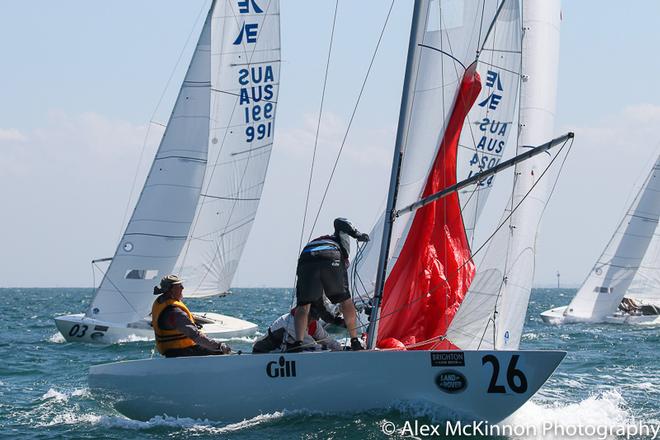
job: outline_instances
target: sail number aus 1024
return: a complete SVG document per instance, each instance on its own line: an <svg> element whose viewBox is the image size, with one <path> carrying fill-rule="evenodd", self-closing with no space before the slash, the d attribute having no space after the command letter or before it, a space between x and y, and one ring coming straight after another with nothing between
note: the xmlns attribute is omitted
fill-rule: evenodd
<svg viewBox="0 0 660 440"><path fill-rule="evenodd" d="M528 383L525 374L520 370L516 368L519 359L519 355L513 355L510 360L507 368L506 377L506 382L509 388L515 393L521 394L526 392L528 388ZM498 358L491 354L483 357L482 360L482 365L489 363L493 366L492 374L487 392L490 393L506 393L506 389L504 385L498 384L500 369L500 364Z"/></svg>

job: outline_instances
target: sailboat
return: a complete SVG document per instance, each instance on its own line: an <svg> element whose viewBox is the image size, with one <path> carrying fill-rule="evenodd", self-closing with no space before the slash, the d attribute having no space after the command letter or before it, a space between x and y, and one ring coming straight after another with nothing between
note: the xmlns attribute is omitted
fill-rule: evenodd
<svg viewBox="0 0 660 440"><path fill-rule="evenodd" d="M659 155L636 196L601 255L596 262L586 279L569 305L550 309L540 314L543 321L550 324L557 324L581 322L595 323L600 322L624 323L630 314L620 313L614 316L621 303L639 271L640 279L644 276L645 270L640 271L643 259L648 252L656 231L660 213L660 157ZM649 254L650 259L658 252L657 248ZM656 319L654 317L637 319L649 321ZM653 265L648 259L646 265Z"/></svg>
<svg viewBox="0 0 660 440"><path fill-rule="evenodd" d="M518 0L490 1L415 0L397 135L386 213L382 221L378 260L366 351L292 353L136 360L91 366L89 377L90 389L128 417L145 420L160 414L231 422L281 410L334 412L361 411L390 407L398 401L420 401L431 405L449 417L496 422L512 414L539 390L566 354L559 351L524 351L518 349L532 276L534 242L538 221L548 196L543 185L543 172L551 161L548 149L567 142L572 134L549 140L553 129L560 12L558 0L525 0L524 26ZM509 92L496 76L503 71L498 61L510 55L520 56L521 37L525 52L518 75L523 78L518 149L524 153L481 171L461 182L456 182L456 158L464 120L474 105L495 106ZM501 272L496 266L473 267L457 193L485 181L497 171L515 165L515 179L511 202L504 214L504 225L486 253L486 261L505 255L512 257ZM217 2L213 16L236 35L249 24L260 26L279 11L278 0L257 0L264 13L235 15L230 21L221 19L235 1ZM518 49L494 44L509 29ZM386 349L391 339L398 339L406 349ZM161 384L185 381L186 387L165 387ZM420 280L419 261L429 278ZM446 306L448 294L461 298ZM450 245L452 253L436 257ZM336 389L350 390L350 398ZM409 308L415 312L399 313Z"/></svg>
<svg viewBox="0 0 660 440"><path fill-rule="evenodd" d="M253 50L258 31L248 23L236 33L223 26L215 29L210 12L206 19L166 129L140 196L107 271L86 313L55 317L57 327L68 341L111 343L136 337L154 339L149 316L154 298L151 291L163 276L176 271L184 280L187 298L227 294L257 211L271 152L277 99L279 88L279 28L276 15L268 14L269 22L261 25L259 50ZM254 333L258 325L235 317L206 312L194 313L196 321L207 335L220 338L232 338ZM257 3L238 2L237 11L252 10L263 14ZM234 14L228 10L214 20L229 20Z"/></svg>

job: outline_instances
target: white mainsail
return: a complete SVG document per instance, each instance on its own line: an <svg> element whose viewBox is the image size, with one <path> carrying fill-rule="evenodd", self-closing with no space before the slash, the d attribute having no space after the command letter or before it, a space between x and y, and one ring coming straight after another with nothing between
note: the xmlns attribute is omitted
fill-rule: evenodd
<svg viewBox="0 0 660 440"><path fill-rule="evenodd" d="M279 0L259 0L240 2L225 0L218 3L213 14L212 29L214 45L211 58L212 81L210 138L207 169L194 222L191 229L189 240L176 265L186 282L186 295L192 297L221 294L228 291L256 215L273 144L274 124L280 77L280 47Z"/></svg>
<svg viewBox="0 0 660 440"><path fill-rule="evenodd" d="M547 182L540 178L552 158L546 154L541 154L516 166L513 195L503 216L503 221L510 214L510 210L524 200L490 242L467 294L447 332L447 338L462 349L517 349L519 345L533 280L536 236L539 222L548 198ZM524 22L522 72L524 80L521 87L519 153L548 141L552 137L555 113L557 72L559 53L560 4L558 0L522 0Z"/></svg>
<svg viewBox="0 0 660 440"><path fill-rule="evenodd" d="M211 81L211 12L209 12L168 123L140 196L110 265L85 316L111 322L128 323L143 319L149 312L153 299L152 290L161 277L171 272L188 235L193 220L206 167L209 132L210 95Z"/></svg>
<svg viewBox="0 0 660 440"><path fill-rule="evenodd" d="M630 286L654 237L660 215L660 155L631 206L621 221L617 229L586 279L563 314L573 320L596 322L602 321L607 315L614 313ZM644 270L640 276L649 273Z"/></svg>

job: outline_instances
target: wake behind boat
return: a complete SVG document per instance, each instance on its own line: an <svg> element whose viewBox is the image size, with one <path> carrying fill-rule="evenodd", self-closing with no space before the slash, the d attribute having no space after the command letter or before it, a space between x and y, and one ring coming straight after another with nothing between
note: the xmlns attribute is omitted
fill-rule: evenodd
<svg viewBox="0 0 660 440"><path fill-rule="evenodd" d="M225 421L240 420L280 410L339 412L389 408L398 401L424 401L446 412L448 418L500 421L524 404L543 384L565 356L557 351L524 351L518 350L533 277L535 235L548 195L543 175L558 155L548 154L549 148L571 141L572 133L552 140L558 55L559 2L546 0L525 0L524 26L518 1L471 0L466 2L415 0L408 55L387 206L373 247L378 250L378 266L367 279L376 278L366 351L233 355L127 361L91 367L89 381L91 391L130 417L145 419L164 414ZM490 185L494 171L516 165L512 198L502 214L502 223L485 253L485 264L475 267L456 191ZM229 0L213 3L209 17L248 53L257 55L272 36L279 16L279 0L239 2ZM515 140L518 156L500 164L497 155L491 163L491 150L503 148L515 116L518 85L521 89L519 135ZM227 82L224 96L239 98L244 89L238 69L243 51L232 51L224 61L235 82ZM473 156L482 166L458 183L456 168L458 147L473 149ZM480 117L479 132L468 145L462 142L461 129L473 126L468 120L472 107ZM403 351L383 349L392 338L398 340ZM247 28L253 29L254 40L244 39Z"/></svg>

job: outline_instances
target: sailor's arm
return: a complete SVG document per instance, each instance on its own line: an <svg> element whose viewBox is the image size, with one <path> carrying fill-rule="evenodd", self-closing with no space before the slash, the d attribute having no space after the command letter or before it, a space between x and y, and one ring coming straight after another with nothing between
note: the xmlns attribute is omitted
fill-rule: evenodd
<svg viewBox="0 0 660 440"><path fill-rule="evenodd" d="M194 341L198 345L209 350L221 353L228 353L230 350L227 344L219 342L209 338L201 332L193 322L192 323L184 311L178 308L173 308L171 315L174 327L186 336Z"/></svg>

